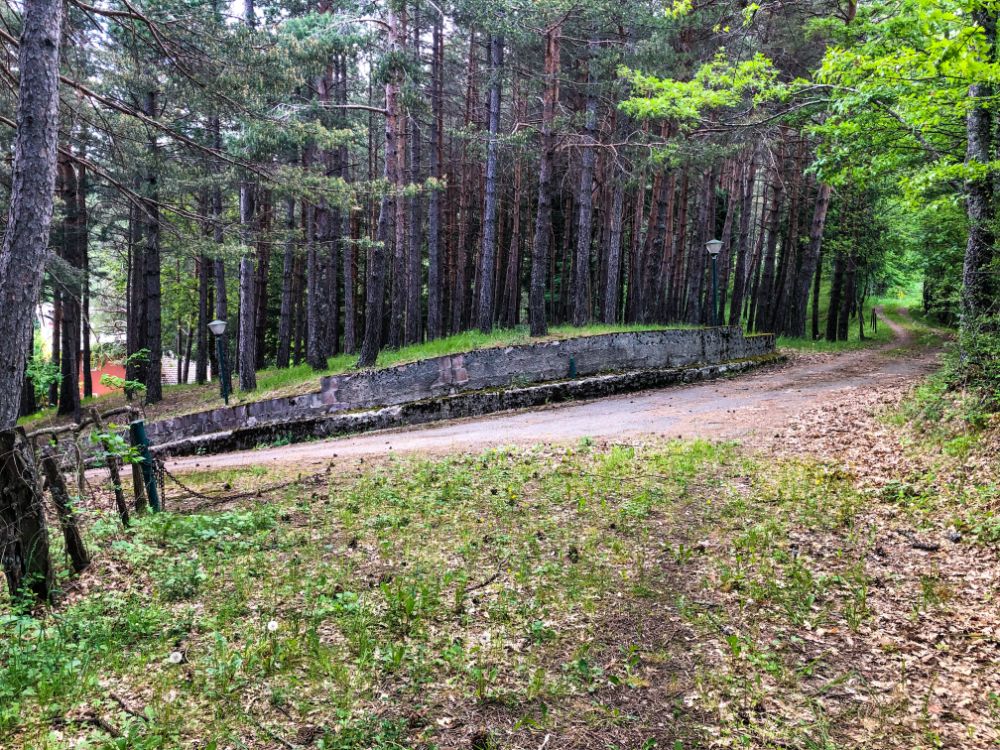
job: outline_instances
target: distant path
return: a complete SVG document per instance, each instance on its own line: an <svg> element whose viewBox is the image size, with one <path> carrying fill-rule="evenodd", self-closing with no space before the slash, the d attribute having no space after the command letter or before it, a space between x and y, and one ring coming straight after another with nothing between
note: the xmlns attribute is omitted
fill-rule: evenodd
<svg viewBox="0 0 1000 750"><path fill-rule="evenodd" d="M520 412L506 413L328 440L243 452L179 458L167 461L170 471L264 465L309 465L341 458L404 453L440 453L482 449L500 445L579 440L584 437L622 440L647 435L674 437L749 438L756 434L765 435L781 430L790 417L851 390L896 383L902 386L934 369L937 351L913 348L912 333L878 313L881 322L893 329L895 340L886 345L835 355L794 355L791 363L763 369L731 380L720 380Z"/></svg>

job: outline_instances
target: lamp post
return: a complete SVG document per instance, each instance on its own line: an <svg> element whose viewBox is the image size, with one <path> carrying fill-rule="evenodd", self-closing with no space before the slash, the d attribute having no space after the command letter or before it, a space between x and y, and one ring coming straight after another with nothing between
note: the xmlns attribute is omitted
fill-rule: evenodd
<svg viewBox="0 0 1000 750"><path fill-rule="evenodd" d="M226 348L223 342L223 338L227 325L225 320L217 319L210 322L208 326L210 330L216 339L217 352L219 365L219 376L221 392L225 404L228 405L230 391L229 376L226 355Z"/></svg>
<svg viewBox="0 0 1000 750"><path fill-rule="evenodd" d="M718 283L717 258L722 248L723 242L717 239L712 239L706 243L706 249L711 258L712 266L712 308L711 323L714 327L720 325L718 305Z"/></svg>

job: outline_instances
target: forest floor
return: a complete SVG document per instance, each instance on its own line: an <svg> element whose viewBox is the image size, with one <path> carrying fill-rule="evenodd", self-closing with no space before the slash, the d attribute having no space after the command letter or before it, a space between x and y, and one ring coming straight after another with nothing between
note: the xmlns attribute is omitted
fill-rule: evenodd
<svg viewBox="0 0 1000 750"><path fill-rule="evenodd" d="M397 750L401 748L791 748L800 749L995 748L1000 740L1000 607L1000 468L1000 422L976 430L928 428L910 417L915 387L934 365L939 334L894 312L898 342L878 350L798 358L785 367L745 378L601 402L618 405L587 421L595 434L571 433L545 443L557 423L596 406L584 403L531 414L544 419L530 446L509 431L505 447L479 437L399 448L407 440L470 423L300 446L280 460L207 467L207 456L171 468L207 496L183 496L168 482L168 512L140 518L128 533L117 527L106 494L94 493L81 510L96 560L45 619L0 616L0 747L297 748ZM644 431L640 399L681 395L696 391L669 427ZM500 428L529 415L507 415L481 420ZM670 401L647 404L667 420Z"/></svg>

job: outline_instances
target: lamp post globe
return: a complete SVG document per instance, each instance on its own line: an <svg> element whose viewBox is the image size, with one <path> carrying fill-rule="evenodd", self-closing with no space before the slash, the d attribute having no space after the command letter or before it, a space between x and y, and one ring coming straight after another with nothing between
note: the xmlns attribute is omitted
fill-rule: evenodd
<svg viewBox="0 0 1000 750"><path fill-rule="evenodd" d="M717 259L723 245L723 241L716 239L711 239L706 244L706 249L710 256L712 263L712 296L711 323L714 327L720 325L718 305L718 282Z"/></svg>
<svg viewBox="0 0 1000 750"><path fill-rule="evenodd" d="M227 321L220 319L216 319L207 324L216 341L217 353L219 368L219 378L221 393L225 404L228 405L230 389L228 367L226 352L226 347L223 338L227 325Z"/></svg>

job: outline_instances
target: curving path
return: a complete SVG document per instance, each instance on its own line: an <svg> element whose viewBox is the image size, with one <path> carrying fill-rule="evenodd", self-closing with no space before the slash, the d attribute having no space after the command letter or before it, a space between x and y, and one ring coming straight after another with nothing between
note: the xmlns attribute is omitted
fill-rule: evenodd
<svg viewBox="0 0 1000 750"><path fill-rule="evenodd" d="M520 412L511 412L328 440L243 452L172 459L166 463L171 471L265 465L299 465L327 463L332 459L415 452L436 453L483 449L500 445L571 441L586 437L619 440L650 435L739 439L771 434L781 429L790 417L843 394L844 390L862 390L873 385L906 384L935 369L937 350L915 348L910 331L878 315L894 331L895 341L882 346L835 355L796 356L788 363L763 369L740 377Z"/></svg>

